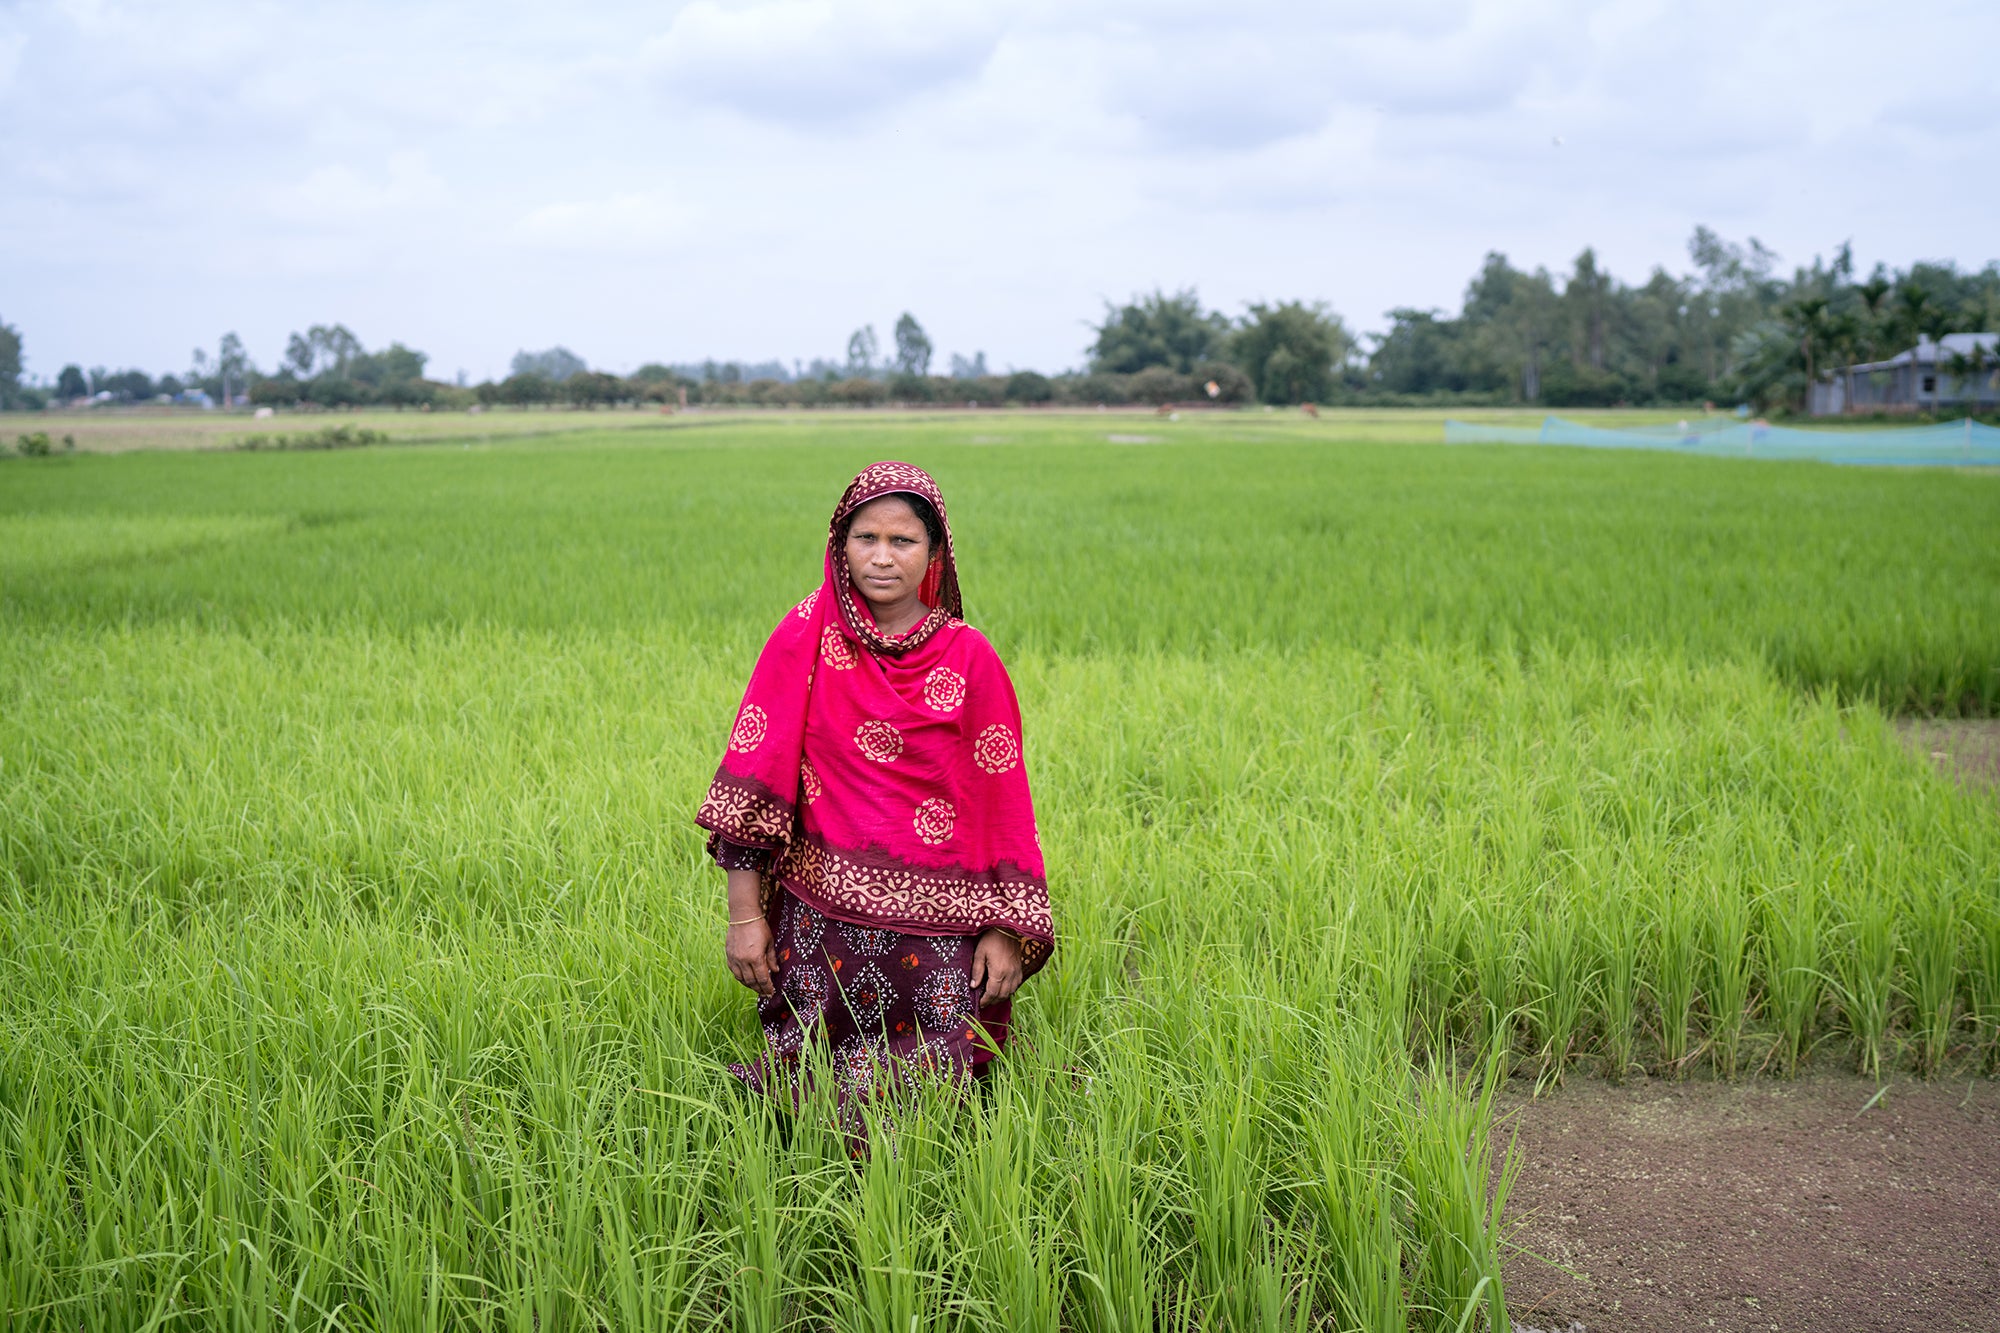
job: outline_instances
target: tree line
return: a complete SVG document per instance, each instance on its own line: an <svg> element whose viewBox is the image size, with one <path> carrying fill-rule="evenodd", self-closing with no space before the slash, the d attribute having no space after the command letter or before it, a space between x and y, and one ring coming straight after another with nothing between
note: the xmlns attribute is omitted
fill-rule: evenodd
<svg viewBox="0 0 2000 1333"><path fill-rule="evenodd" d="M1808 384L1840 366L1888 358L1927 337L2000 328L2000 263L1967 273L1951 262L1920 263L1896 272L1881 265L1858 279L1849 246L1781 276L1775 254L1755 240L1734 245L1701 226L1688 242L1693 271L1677 277L1657 267L1643 285L1626 285L1604 271L1589 248L1560 279L1540 268L1526 273L1492 252L1468 286L1458 315L1409 308L1390 311L1391 326L1348 380L1357 392L1396 399L1453 397L1565 406L1728 401L1774 411L1802 406Z"/></svg>
<svg viewBox="0 0 2000 1333"><path fill-rule="evenodd" d="M234 333L192 355L189 371L152 378L143 371L65 366L51 385L23 385L20 331L0 322L0 407L37 408L51 403L180 401L330 408L377 406L428 408L649 405L873 406L891 402L947 404L1514 404L1556 407L1747 402L1766 412L1799 407L1810 383L1849 363L1887 358L1926 337L2000 329L2000 262L1969 272L1946 260L1857 275L1849 246L1783 276L1776 255L1754 238L1740 245L1698 226L1687 245L1692 268L1679 276L1657 267L1642 284L1622 283L1586 247L1562 274L1517 268L1500 252L1488 253L1455 312L1405 307L1389 311L1387 330L1358 336L1325 304L1293 301L1251 303L1236 317L1203 307L1195 289L1140 294L1120 306L1107 303L1082 367L1054 374L990 371L984 354L951 356L948 373L933 373L934 343L913 313L900 316L884 349L873 325L854 330L842 358L799 363L648 363L626 376L595 369L564 347L517 353L506 377L470 386L426 378L427 355L397 342L372 352L342 324L315 325L291 336L276 367L261 371Z"/></svg>

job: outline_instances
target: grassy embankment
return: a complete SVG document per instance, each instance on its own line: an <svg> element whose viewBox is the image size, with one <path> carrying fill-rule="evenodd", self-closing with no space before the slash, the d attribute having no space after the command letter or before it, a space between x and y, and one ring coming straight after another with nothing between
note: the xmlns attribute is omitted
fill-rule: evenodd
<svg viewBox="0 0 2000 1333"><path fill-rule="evenodd" d="M606 432L647 431L691 426L710 428L721 422L797 422L888 423L899 429L917 425L963 426L974 421L986 433L1018 424L1034 438L1051 429L1072 426L1088 430L1101 414L1083 409L1052 407L963 410L946 406L823 412L770 409L699 408L666 416L654 407L584 410L565 407L501 408L478 412L376 409L279 411L261 420L245 409L222 412L178 408L138 407L0 415L0 445L11 444L18 434L39 431L50 436L54 449L63 450L65 437L82 453L232 449L257 436L300 435L343 426L387 434L391 443L493 444L545 436L600 436ZM1320 432L1352 443L1436 443L1446 417L1517 426L1538 425L1546 413L1536 410L1479 408L1436 410L1321 408ZM1297 409L1246 408L1184 411L1180 421L1210 429L1226 424L1257 429L1305 427ZM1598 424L1652 424L1686 418L1687 410L1576 410L1561 415ZM1153 408L1127 406L1107 409L1101 418L1121 422L1159 416Z"/></svg>
<svg viewBox="0 0 2000 1333"><path fill-rule="evenodd" d="M1473 1327L1502 1321L1482 1081L1498 1071L1782 1075L1808 1064L1982 1070L2000 1042L2000 824L1899 749L1883 709L1992 712L2000 698L2000 494L1992 478L1534 450L1371 447L1331 422L786 416L460 449L10 460L0 477L0 1307L20 1326L670 1327L1197 1326ZM1021 1041L982 1111L918 1104L858 1175L812 1116L787 1138L728 1097L718 1065L756 1046L751 1009L717 964L720 888L688 823L762 633L815 578L826 507L855 467L884 454L932 466L954 503L969 609L1014 666L1065 946L1021 1007Z"/></svg>

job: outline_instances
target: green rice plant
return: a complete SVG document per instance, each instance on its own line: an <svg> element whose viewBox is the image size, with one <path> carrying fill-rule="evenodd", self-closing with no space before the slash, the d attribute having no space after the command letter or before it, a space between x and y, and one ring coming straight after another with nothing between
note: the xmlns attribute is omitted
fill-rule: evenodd
<svg viewBox="0 0 2000 1333"><path fill-rule="evenodd" d="M1324 1267L1309 1234L1285 1243L1273 1236L1268 1242L1268 1255L1253 1271L1254 1307L1246 1327L1261 1330L1278 1330L1282 1333L1305 1333L1322 1325L1316 1309L1315 1290L1318 1285L1317 1276Z"/></svg>
<svg viewBox="0 0 2000 1333"><path fill-rule="evenodd" d="M1776 1044L1773 1052L1783 1073L1796 1076L1813 1039L1813 1028L1824 990L1822 903L1818 889L1807 882L1768 887L1760 897L1758 908L1761 924L1757 934L1766 999L1765 1011L1775 1027Z"/></svg>
<svg viewBox="0 0 2000 1333"><path fill-rule="evenodd" d="M1478 903L1470 937L1481 1022L1482 1053L1506 1066L1511 1065L1520 1011L1521 938L1514 919L1522 908L1510 896L1494 895Z"/></svg>
<svg viewBox="0 0 2000 1333"><path fill-rule="evenodd" d="M1432 1062L1447 1061L1458 1045L1478 1030L1480 1023L1466 1016L1467 998L1472 991L1471 974L1473 911L1457 881L1441 878L1428 883L1412 897L1412 914L1421 914L1421 931L1413 931L1414 959L1411 1021L1416 1042Z"/></svg>
<svg viewBox="0 0 2000 1333"><path fill-rule="evenodd" d="M1245 1331L1260 1327L1273 1290L1282 1290L1274 1244L1267 1229L1260 1130L1249 1084L1212 1078L1198 1084L1179 1115L1182 1161L1186 1163L1189 1189L1187 1201L1194 1247L1190 1294L1197 1327ZM1203 1062L1205 1071L1218 1076L1225 1067Z"/></svg>
<svg viewBox="0 0 2000 1333"><path fill-rule="evenodd" d="M1643 945L1642 921L1635 886L1622 875L1603 884L1592 897L1587 929L1600 965L1595 969L1593 990L1605 1074L1614 1082L1621 1082L1636 1065L1641 952Z"/></svg>
<svg viewBox="0 0 2000 1333"><path fill-rule="evenodd" d="M946 1216L922 1197L919 1160L940 1149L930 1117L897 1112L893 1130L877 1119L873 1127L874 1150L862 1161L854 1197L847 1203L850 1245L855 1272L848 1298L839 1308L840 1326L858 1333L903 1333L911 1329L954 1327L959 1313L947 1287L943 1257L951 1243L942 1232Z"/></svg>
<svg viewBox="0 0 2000 1333"><path fill-rule="evenodd" d="M1960 972L1961 924L1957 886L1950 881L1911 885L1903 915L1908 924L1900 942L1904 956L1901 970L1904 998L1912 1013L1911 1024L1919 1072L1928 1077L1939 1073L1956 1023Z"/></svg>
<svg viewBox="0 0 2000 1333"><path fill-rule="evenodd" d="M1661 1063L1669 1076L1680 1077L1692 1053L1690 1045L1700 963L1702 921L1700 900L1688 886L1679 884L1654 885L1652 945L1648 956L1647 987L1658 1013Z"/></svg>
<svg viewBox="0 0 2000 1333"><path fill-rule="evenodd" d="M1456 1329L1481 1326L1468 1315L1484 1314L1486 1328L1497 1331L1509 1328L1499 1257L1499 1223L1520 1164L1510 1144L1496 1173L1490 1136L1492 1096L1499 1082L1499 1062L1489 1061L1478 1090L1452 1079L1436 1078L1420 1087L1401 1119L1401 1165L1415 1247L1412 1257L1426 1298L1412 1304L1423 1327Z"/></svg>
<svg viewBox="0 0 2000 1333"><path fill-rule="evenodd" d="M1138 1091L1107 1082L1096 1085L1094 1115L1082 1128L1087 1145L1078 1166L1082 1177L1071 1201L1070 1231L1076 1236L1079 1253L1074 1273L1078 1289L1077 1316L1081 1325L1100 1333L1135 1333L1153 1328L1163 1297L1161 1219L1154 1216L1159 1193L1158 1177L1141 1158L1146 1149L1147 1119L1134 1095Z"/></svg>
<svg viewBox="0 0 2000 1333"><path fill-rule="evenodd" d="M1749 1012L1751 977L1750 902L1739 885L1717 878L1710 881L1701 910L1707 928L1703 960L1706 974L1704 993L1707 1002L1709 1038L1717 1071L1726 1079L1733 1079L1737 1072L1739 1054Z"/></svg>
<svg viewBox="0 0 2000 1333"><path fill-rule="evenodd" d="M1979 1037L1985 1048L1984 1066L1989 1073L2000 1066L2000 912L1989 903L1971 914L1972 939L1967 981L1968 1003L1978 1025Z"/></svg>
<svg viewBox="0 0 2000 1333"><path fill-rule="evenodd" d="M1375 1016L1376 1025L1384 1044L1397 1051L1411 1051L1420 1047L1414 1032L1420 1030L1411 1018L1418 1005L1416 977L1419 968L1421 929L1404 908L1404 919L1390 928L1373 933L1373 938L1364 943L1366 958L1357 975L1357 989L1363 993L1353 1001L1359 1005L1365 996L1365 1010ZM1385 903L1378 908L1382 920L1392 919L1395 908Z"/></svg>
<svg viewBox="0 0 2000 1333"><path fill-rule="evenodd" d="M1545 892L1539 913L1531 922L1522 939L1523 967L1529 994L1527 1009L1539 1060L1538 1087L1559 1084L1582 1032L1584 1008L1593 979L1581 924L1566 903Z"/></svg>
<svg viewBox="0 0 2000 1333"><path fill-rule="evenodd" d="M1849 882L1840 910L1844 919L1834 951L1832 975L1843 1017L1854 1044L1857 1070L1867 1078L1880 1079L1896 986L1900 940L1894 900L1872 885Z"/></svg>
<svg viewBox="0 0 2000 1333"><path fill-rule="evenodd" d="M781 1197L774 1123L767 1113L740 1116L727 1143L731 1158L726 1203L733 1224L731 1232L734 1262L729 1297L732 1327L739 1333L774 1333L783 1326L786 1296L798 1286L797 1253Z"/></svg>
<svg viewBox="0 0 2000 1333"><path fill-rule="evenodd" d="M1392 1115L1392 1104L1379 1087L1376 1061L1351 1049L1347 1033L1328 1032L1323 1043L1323 1067L1346 1070L1345 1076L1316 1086L1296 1110L1301 1122L1302 1178L1297 1187L1305 1212L1313 1221L1318 1253L1325 1257L1323 1283L1341 1327L1367 1333L1404 1333L1411 1319L1402 1284L1404 1241L1398 1218L1402 1208L1399 1175L1383 1125Z"/></svg>
<svg viewBox="0 0 2000 1333"><path fill-rule="evenodd" d="M1034 1333L1056 1333L1062 1326L1065 1277L1045 1195L1058 1187L1040 1168L1057 1150L1044 1120L1046 1088L1039 1081L1024 1087L1024 1080L1010 1079L996 1091L984 1132L969 1145L961 1192L962 1244L967 1249L965 1305L971 1322L984 1327L1018 1329Z"/></svg>
<svg viewBox="0 0 2000 1333"><path fill-rule="evenodd" d="M604 1307L618 1328L667 1330L682 1327L714 1287L717 1262L707 1231L705 1212L719 1203L713 1172L701 1169L715 1159L706 1140L718 1128L710 1121L672 1116L630 1137L627 1158L614 1186L597 1195L596 1231L602 1239ZM783 1266L783 1256L759 1253L758 1287ZM745 1244L742 1251L748 1258L753 1247ZM768 1151L767 1141L754 1145ZM755 1166L744 1177L761 1171Z"/></svg>

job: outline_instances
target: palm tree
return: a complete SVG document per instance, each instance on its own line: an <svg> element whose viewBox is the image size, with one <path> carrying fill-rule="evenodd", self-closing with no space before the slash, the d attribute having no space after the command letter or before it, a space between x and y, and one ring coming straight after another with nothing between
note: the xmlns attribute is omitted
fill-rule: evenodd
<svg viewBox="0 0 2000 1333"><path fill-rule="evenodd" d="M1890 325L1898 343L1922 337L1934 310L1934 304L1928 291L1919 284L1909 282L1897 290L1895 303L1890 318Z"/></svg>
<svg viewBox="0 0 2000 1333"><path fill-rule="evenodd" d="M1870 361L1877 359L1877 337L1890 296L1895 290L1894 284L1879 269L1867 282L1856 285L1855 290L1862 300L1867 319L1866 354Z"/></svg>
<svg viewBox="0 0 2000 1333"><path fill-rule="evenodd" d="M1829 301L1825 296L1814 295L1800 298L1791 303L1781 312L1788 330L1795 338L1804 366L1806 378L1806 406L1810 411L1810 396L1817 379L1817 363L1819 354L1825 351L1833 333L1832 322L1829 316Z"/></svg>
<svg viewBox="0 0 2000 1333"><path fill-rule="evenodd" d="M1825 336L1825 349L1828 355L1839 361L1843 385L1842 414L1853 411L1854 364L1861 356L1860 350L1863 334L1861 320L1851 313L1829 315Z"/></svg>
<svg viewBox="0 0 2000 1333"><path fill-rule="evenodd" d="M1941 387L1941 341L1951 322L1951 314L1936 302L1925 288L1915 283L1908 283L1898 290L1892 322L1902 339L1915 339L1919 346L1926 338L1940 345L1934 351L1933 374L1933 412L1937 409ZM1921 406L1921 362L1912 355L1913 398L1917 406Z"/></svg>
<svg viewBox="0 0 2000 1333"><path fill-rule="evenodd" d="M1984 344L1975 336L1969 351L1957 351L1952 354L1949 361L1949 370L1962 393L1970 385L1970 397L1967 409L1968 415L1975 415L1979 409L1986 369L1993 362Z"/></svg>
<svg viewBox="0 0 2000 1333"><path fill-rule="evenodd" d="M1933 377L1933 416L1941 409L1944 365L1943 339L1947 335L1951 321L1950 315L1940 307L1933 305L1926 310L1924 322L1919 331L1933 342L1934 348Z"/></svg>
<svg viewBox="0 0 2000 1333"><path fill-rule="evenodd" d="M1882 331L1889 299L1896 289L1879 264L1876 270L1866 282L1856 285L1854 289L1861 300L1863 311L1855 332L1855 350L1871 364L1879 359L1878 339ZM1851 364L1854 358L1851 353L1847 377L1845 401L1851 407L1854 401L1854 378Z"/></svg>

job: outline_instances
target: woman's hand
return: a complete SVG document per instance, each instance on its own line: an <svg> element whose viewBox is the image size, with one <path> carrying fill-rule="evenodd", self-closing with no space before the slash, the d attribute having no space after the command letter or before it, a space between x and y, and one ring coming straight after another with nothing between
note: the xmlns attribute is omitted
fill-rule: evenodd
<svg viewBox="0 0 2000 1333"><path fill-rule="evenodd" d="M766 998L774 994L777 962L772 932L767 921L760 918L728 927L725 939L725 958L730 971L740 983Z"/></svg>
<svg viewBox="0 0 2000 1333"><path fill-rule="evenodd" d="M766 999L776 992L775 973L778 965L771 928L764 916L760 875L754 870L734 869L727 872L727 891L730 921L742 923L728 926L725 938L725 959L731 973L741 983Z"/></svg>
<svg viewBox="0 0 2000 1333"><path fill-rule="evenodd" d="M977 943L971 969L973 986L982 988L979 1003L983 1006L1009 998L1021 985L1024 974L1023 950L1019 939L1008 932L995 928L982 933Z"/></svg>

